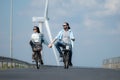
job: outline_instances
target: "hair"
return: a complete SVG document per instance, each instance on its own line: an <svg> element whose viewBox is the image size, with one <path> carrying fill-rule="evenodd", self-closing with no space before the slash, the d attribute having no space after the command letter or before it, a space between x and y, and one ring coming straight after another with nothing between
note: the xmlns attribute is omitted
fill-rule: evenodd
<svg viewBox="0 0 120 80"><path fill-rule="evenodd" d="M34 26L34 28L36 28L38 33L40 33L39 27L38 26Z"/></svg>
<svg viewBox="0 0 120 80"><path fill-rule="evenodd" d="M68 27L68 29L71 29L68 22L64 22Z"/></svg>

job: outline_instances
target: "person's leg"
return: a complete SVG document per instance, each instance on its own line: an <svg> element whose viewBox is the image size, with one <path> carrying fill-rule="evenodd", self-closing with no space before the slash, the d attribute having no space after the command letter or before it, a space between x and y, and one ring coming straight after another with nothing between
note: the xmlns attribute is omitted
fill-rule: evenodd
<svg viewBox="0 0 120 80"><path fill-rule="evenodd" d="M34 53L33 51L32 56L33 62L35 59L35 51Z"/></svg>
<svg viewBox="0 0 120 80"><path fill-rule="evenodd" d="M42 58L42 53L41 55L42 49L42 44L38 43L37 44L39 48L39 56L41 65L43 65L44 64Z"/></svg>
<svg viewBox="0 0 120 80"><path fill-rule="evenodd" d="M41 65L43 65L44 64L42 58L41 52L40 50L39 56Z"/></svg>
<svg viewBox="0 0 120 80"><path fill-rule="evenodd" d="M63 42L57 41L55 44L56 48L58 51L60 55L61 58L63 55L62 51L61 51L60 47L62 47L62 48L66 46L62 43Z"/></svg>
<svg viewBox="0 0 120 80"><path fill-rule="evenodd" d="M72 62L72 45L70 45L70 49L69 60L69 65L72 66L73 65Z"/></svg>
<svg viewBox="0 0 120 80"><path fill-rule="evenodd" d="M72 66L73 65L72 62L72 51L70 51L69 60L69 65Z"/></svg>

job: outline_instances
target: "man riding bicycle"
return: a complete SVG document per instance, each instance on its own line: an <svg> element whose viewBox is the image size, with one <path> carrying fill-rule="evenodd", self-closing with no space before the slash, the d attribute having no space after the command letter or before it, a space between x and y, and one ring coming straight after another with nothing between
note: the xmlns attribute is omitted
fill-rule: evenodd
<svg viewBox="0 0 120 80"><path fill-rule="evenodd" d="M73 65L71 61L72 59L72 53L73 41L75 41L75 39L73 33L70 29L69 23L65 22L64 22L63 26L63 30L61 30L58 34L52 41L49 45L49 47L52 47L52 45L56 40L57 42L55 44L56 48L60 54L60 57L63 57L63 55L62 51L60 47L64 48L66 45L67 44L69 44L70 49L69 60L69 65L72 66Z"/></svg>

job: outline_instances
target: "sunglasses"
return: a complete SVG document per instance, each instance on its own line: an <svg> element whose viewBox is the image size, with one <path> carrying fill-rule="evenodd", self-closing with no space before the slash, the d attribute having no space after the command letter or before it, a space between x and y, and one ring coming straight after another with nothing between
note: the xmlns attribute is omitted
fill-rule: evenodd
<svg viewBox="0 0 120 80"><path fill-rule="evenodd" d="M34 29L32 30L36 30L38 29Z"/></svg>
<svg viewBox="0 0 120 80"><path fill-rule="evenodd" d="M66 26L68 25L64 25L62 26Z"/></svg>

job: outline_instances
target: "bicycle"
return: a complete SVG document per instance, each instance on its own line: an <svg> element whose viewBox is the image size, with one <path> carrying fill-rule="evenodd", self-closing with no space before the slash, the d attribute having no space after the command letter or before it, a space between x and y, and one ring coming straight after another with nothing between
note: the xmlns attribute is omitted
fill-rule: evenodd
<svg viewBox="0 0 120 80"><path fill-rule="evenodd" d="M67 69L69 68L69 59L70 47L67 43L64 49L63 47L63 56L64 68Z"/></svg>
<svg viewBox="0 0 120 80"><path fill-rule="evenodd" d="M35 44L33 49L34 53L34 59L36 64L36 68L39 69L40 68L40 64L43 65L42 57L40 51L41 53L41 49L42 50L40 45L36 44Z"/></svg>

